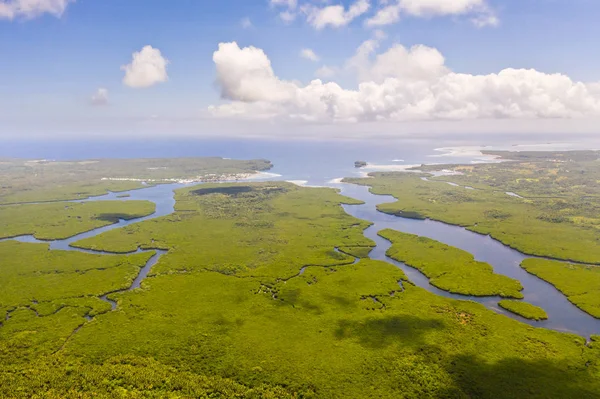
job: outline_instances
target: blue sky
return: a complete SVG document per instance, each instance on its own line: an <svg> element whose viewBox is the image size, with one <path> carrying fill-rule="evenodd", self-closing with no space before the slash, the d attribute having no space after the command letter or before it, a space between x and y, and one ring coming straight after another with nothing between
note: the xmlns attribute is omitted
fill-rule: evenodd
<svg viewBox="0 0 600 399"><path fill-rule="evenodd" d="M455 94L461 103L449 113L447 103L405 116L408 86L415 97L414 80L408 81L411 71L374 78L377 55L400 43L409 51L411 46L422 44L444 56L443 73L414 78L435 87L450 71L475 77L498 73L505 68L532 69L545 74L562 73L575 84L600 82L600 56L598 52L600 2L589 0L472 0L476 11L438 13L430 10L422 14L409 9L435 0L390 0L385 4L375 0L332 0L325 4L320 0L299 0L297 6L268 3L273 0L81 0L66 2L64 12L19 13L2 18L2 4L16 10L21 0L0 0L0 124L0 136L23 135L39 136L81 133L119 135L126 131L153 134L216 134L216 130L232 134L247 134L249 127L270 133L289 123L295 131L329 132L352 131L359 133L380 126L382 131L416 130L441 132L475 124L475 120L485 120L487 127L529 132L553 125L594 133L589 120L597 117L596 100L600 105L600 94L590 85L583 101L551 92L549 102L539 105L536 99L513 100L498 97L515 95L504 90L489 94L490 88L477 88L485 98ZM132 54L146 46L152 46L169 62L165 69L169 80L134 89L123 83L125 73L121 67L132 62ZM315 77L315 71L325 65L337 72L322 81L332 81L342 89L319 88L319 98L331 96L342 98L331 107L354 111L314 111L321 105L291 104L289 97L307 96L305 88ZM375 81L379 90L392 90L383 83L385 78L399 79L392 91L403 100L381 111L372 111L372 103L349 103L361 83ZM270 60L276 81L264 83L263 72L248 64L223 64L219 73L212 58L220 43L237 42L240 50L230 49L225 62L242 55L244 47L254 46L265 54L253 53L251 60L261 66L263 58ZM330 25L317 29L303 6L311 6L314 14L328 6L344 5L344 13L359 1L369 2L369 10L339 26ZM376 37L377 45L361 78L347 65L361 44ZM405 1L399 21L369 28L366 22L385 6ZM254 84L284 93L285 100L236 90ZM545 81L545 75L512 78L510 85L533 84L537 90L546 90L533 80ZM480 13L493 14L497 26L476 27L472 21ZM99 107L90 100L99 88L105 89L108 97ZM311 49L319 58L318 63L299 57L301 49ZM394 57L384 69L389 70L414 61ZM208 111L208 106L235 105L235 117L229 107L216 115ZM282 21L279 14L288 10L297 15L293 23ZM507 103L501 111L489 104L491 100ZM467 102L481 108L480 113L468 109ZM229 91L228 98L220 99L221 91ZM556 125L543 119L559 119ZM411 108L425 99L417 98ZM233 81L238 74L245 80ZM469 86L472 79L459 84ZM300 115L291 121L288 115Z"/></svg>

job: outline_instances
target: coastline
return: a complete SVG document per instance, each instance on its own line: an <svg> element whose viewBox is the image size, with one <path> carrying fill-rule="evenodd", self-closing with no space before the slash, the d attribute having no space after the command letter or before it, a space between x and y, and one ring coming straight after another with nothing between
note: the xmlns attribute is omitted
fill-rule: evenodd
<svg viewBox="0 0 600 399"><path fill-rule="evenodd" d="M270 179L282 176L274 173L257 171L254 173L216 174L211 174L189 178L176 178L154 179L147 179L131 177L123 178L117 178L103 177L100 181L126 181L146 183L164 184L165 183L189 184L198 183L216 183L227 182L246 181Z"/></svg>

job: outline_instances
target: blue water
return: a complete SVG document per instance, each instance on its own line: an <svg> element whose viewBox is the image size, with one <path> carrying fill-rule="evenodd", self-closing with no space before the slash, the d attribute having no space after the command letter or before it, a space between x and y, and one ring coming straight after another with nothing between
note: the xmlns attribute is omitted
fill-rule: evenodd
<svg viewBox="0 0 600 399"><path fill-rule="evenodd" d="M173 140L165 141L149 140L130 142L126 141L112 142L61 141L41 142L18 141L0 143L0 158L5 157L36 159L65 160L111 158L145 158L215 156L237 159L252 159L263 158L272 161L275 166L273 172L285 175L286 179L308 180L312 185L354 173L354 161L363 160L376 164L392 164L395 159L405 160L402 164L469 162L470 158L447 157L443 158L431 158L427 155L438 154L434 148L452 145L452 142L408 141L316 141L240 140Z"/></svg>
<svg viewBox="0 0 600 399"><path fill-rule="evenodd" d="M364 205L343 207L350 215L373 222L373 226L365 231L365 235L378 243L370 257L389 262L403 269L414 283L438 295L458 299L474 300L494 311L535 326L576 333L588 337L593 334L600 334L600 321L576 308L554 287L525 272L519 265L526 256L488 237L470 232L462 228L428 220L424 221L400 218L378 212L375 205L395 201L392 197L372 195L366 187L334 183L333 179L360 175L365 172L354 168L354 161L361 160L380 165L404 165L430 163L469 163L474 157L432 156L442 154L433 150L452 143L411 141L384 141L295 142L230 140L226 141L184 141L128 143L89 143L79 142L59 143L14 143L0 147L0 157L16 157L63 160L100 158L210 156L241 159L264 158L271 160L275 166L271 172L279 175L274 179L306 181L308 185L328 186L340 189L343 194L365 201ZM472 253L476 259L490 263L496 272L520 280L524 287L525 300L542 307L548 312L550 319L543 322L528 321L501 309L496 305L500 298L473 298L447 293L430 285L427 278L418 271L384 256L391 243L377 236L377 232L386 228L426 236ZM52 249L74 250L69 245L81 239L91 237L106 231L172 213L174 204L173 190L182 185L165 185L128 192L131 196L122 200L146 199L157 204L157 213L151 216L133 221L121 221L115 225L99 229L65 240L50 242ZM142 270L131 289L138 287L159 258L159 254ZM91 200L117 200L115 193ZM20 241L37 242L33 237L20 237Z"/></svg>

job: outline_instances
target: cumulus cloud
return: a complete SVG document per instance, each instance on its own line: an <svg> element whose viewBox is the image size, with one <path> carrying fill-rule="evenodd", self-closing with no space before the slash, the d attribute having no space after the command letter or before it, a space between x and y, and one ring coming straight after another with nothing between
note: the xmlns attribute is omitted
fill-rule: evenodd
<svg viewBox="0 0 600 399"><path fill-rule="evenodd" d="M0 19L7 19L12 20L20 17L28 19L35 18L44 14L50 14L56 17L61 17L69 4L75 2L75 0L0 0Z"/></svg>
<svg viewBox="0 0 600 399"><path fill-rule="evenodd" d="M562 74L548 74L531 69L505 69L495 74L475 75L453 72L445 64L443 55L434 48L423 46L407 48L398 44L380 54L375 54L378 42L375 38L361 48L362 75L357 89L345 89L333 82L325 83L317 79L304 86L295 82L283 80L277 77L266 54L260 49L253 47L240 48L236 43L222 43L214 54L218 80L224 98L232 101L224 105L209 107L214 116L273 119L287 119L322 123L335 122L396 122L432 120L529 119L600 117L600 85L577 82Z"/></svg>
<svg viewBox="0 0 600 399"><path fill-rule="evenodd" d="M409 49L399 44L394 45L384 53L376 55L374 61L371 56L379 46L379 42L376 38L365 42L358 49L356 54L350 61L349 65L355 68L360 81L382 83L389 78L396 78L408 81L432 81L449 72L445 65L445 58L437 49L422 45L416 45Z"/></svg>
<svg viewBox="0 0 600 399"><path fill-rule="evenodd" d="M156 49L151 46L147 45L139 52L133 53L133 58L131 63L120 68L126 72L122 82L127 86L133 88L145 88L168 81L167 66L169 61L163 57L160 50Z"/></svg>
<svg viewBox="0 0 600 399"><path fill-rule="evenodd" d="M300 57L314 62L318 62L320 59L320 57L311 49L305 48L307 49L302 49L300 52Z"/></svg>
<svg viewBox="0 0 600 399"><path fill-rule="evenodd" d="M217 72L217 80L221 88L221 97L226 99L249 103L258 102L276 103L284 101L292 95L297 87L294 83L279 80L275 75L269 59L261 49L253 47L240 48L236 43L219 43L219 50L214 53L213 58Z"/></svg>
<svg viewBox="0 0 600 399"><path fill-rule="evenodd" d="M402 14L408 15L414 17L456 16L461 15L473 15L472 22L478 27L498 25L499 20L485 0L395 0L390 4L388 0L382 2L383 7L379 9L375 15L368 19L365 23L368 26L382 26L395 23L400 20Z"/></svg>
<svg viewBox="0 0 600 399"><path fill-rule="evenodd" d="M370 8L370 2L367 0L358 0L347 9L342 5L331 5L323 7L316 6L311 4L307 4L302 7L302 11L306 14L307 20L315 29L320 30L330 26L335 28L345 26L358 17L366 13Z"/></svg>
<svg viewBox="0 0 600 399"><path fill-rule="evenodd" d="M96 92L94 93L90 99L90 104L95 106L99 106L108 105L109 101L109 99L108 90L104 88L98 88Z"/></svg>
<svg viewBox="0 0 600 399"><path fill-rule="evenodd" d="M372 27L375 26L383 26L392 24L398 22L400 19L400 14L401 8L399 3L388 5L378 10L376 14L365 22L366 26Z"/></svg>

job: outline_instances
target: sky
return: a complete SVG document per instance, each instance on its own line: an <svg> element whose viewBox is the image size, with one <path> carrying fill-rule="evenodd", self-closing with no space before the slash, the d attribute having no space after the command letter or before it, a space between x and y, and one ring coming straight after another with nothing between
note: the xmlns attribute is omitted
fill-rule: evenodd
<svg viewBox="0 0 600 399"><path fill-rule="evenodd" d="M600 54L598 50L600 2L593 0L140 0L0 0L0 139L76 137L255 137L362 138L470 135L478 138L496 134L549 137L554 135L600 137Z"/></svg>

